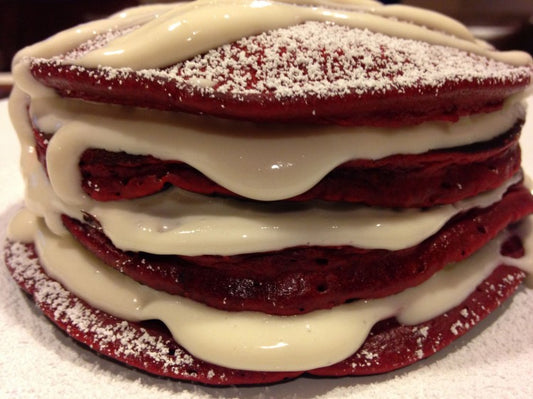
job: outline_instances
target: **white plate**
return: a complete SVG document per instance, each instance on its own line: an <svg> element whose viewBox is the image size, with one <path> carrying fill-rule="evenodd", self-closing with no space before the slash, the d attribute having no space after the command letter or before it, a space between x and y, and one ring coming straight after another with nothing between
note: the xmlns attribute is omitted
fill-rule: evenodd
<svg viewBox="0 0 533 399"><path fill-rule="evenodd" d="M533 398L533 290L522 289L506 304L468 334L440 353L415 365L386 375L355 378L325 379L302 378L288 383L261 387L247 387L211 388L153 377L102 358L73 342L50 323L22 293L11 279L4 265L0 265L0 398L96 398L187 398L356 398L360 399L393 398ZM0 241L4 241L8 220L21 205L23 186L18 170L19 147L7 115L7 101L0 101ZM533 175L533 118L526 128L522 139L525 168ZM528 108L533 117L533 100Z"/></svg>

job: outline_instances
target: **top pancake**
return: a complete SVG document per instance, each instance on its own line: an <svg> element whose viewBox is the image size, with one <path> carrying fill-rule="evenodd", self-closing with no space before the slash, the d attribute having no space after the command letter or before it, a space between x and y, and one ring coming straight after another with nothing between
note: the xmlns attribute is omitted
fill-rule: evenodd
<svg viewBox="0 0 533 399"><path fill-rule="evenodd" d="M522 90L530 83L533 67L511 65L454 48L394 37L326 22L308 22L298 25L269 31L216 48L179 63L157 69L112 68L105 66L90 68L74 65L75 60L103 46L124 32L110 32L99 36L64 54L50 58L35 58L31 60L31 73L40 82L55 89L60 95L101 102L207 114L222 117L262 122L295 122L355 125L392 126L415 124L431 120L455 121L461 116L498 109L506 98Z"/></svg>

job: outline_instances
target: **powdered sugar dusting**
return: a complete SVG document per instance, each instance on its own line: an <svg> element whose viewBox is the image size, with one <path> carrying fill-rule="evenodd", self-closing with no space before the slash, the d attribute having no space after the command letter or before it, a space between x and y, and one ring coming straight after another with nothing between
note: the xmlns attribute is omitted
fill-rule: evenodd
<svg viewBox="0 0 533 399"><path fill-rule="evenodd" d="M6 246L5 251L14 280L32 294L36 304L70 335L80 341L89 345L92 349L135 366L149 370L157 370L163 375L189 377L194 380L198 365L190 355L179 348L174 341L131 323L117 319L92 308L64 289L61 284L49 278L43 271L31 247L14 241ZM224 380L224 376L216 374L211 368L207 374L208 379Z"/></svg>
<svg viewBox="0 0 533 399"><path fill-rule="evenodd" d="M530 67L516 67L449 47L433 45L418 41L391 37L378 33L336 25L331 22L312 22L275 30L242 39L234 43L225 45L188 60L166 68L135 71L129 68L112 68L104 66L92 72L106 79L123 79L132 76L150 81L173 81L177 87L191 86L207 95L232 93L236 98L254 95L272 96L279 99L305 97L323 98L348 94L367 95L382 95L390 91L402 93L412 90L436 90L445 85L468 82L490 84L514 83L528 79L531 74ZM68 64L85 54L104 45L119 34L115 32L99 36L64 56L55 57L49 60L41 59L33 60L34 64ZM86 70L82 67L71 65L72 70Z"/></svg>
<svg viewBox="0 0 533 399"><path fill-rule="evenodd" d="M172 75L178 75L188 80L205 79L214 83L213 87L203 88L207 91L231 92L241 94L273 93L277 97L304 96L311 95L319 97L343 95L354 92L359 95L397 91L401 93L410 88L425 86L438 87L450 81L474 81L478 79L500 79L507 74L515 74L507 65L465 53L455 49L410 40L395 38L366 30L354 29L329 23L309 22L303 24L262 34L256 37L245 38L232 45L227 45L167 70ZM232 76L228 80L228 70Z"/></svg>

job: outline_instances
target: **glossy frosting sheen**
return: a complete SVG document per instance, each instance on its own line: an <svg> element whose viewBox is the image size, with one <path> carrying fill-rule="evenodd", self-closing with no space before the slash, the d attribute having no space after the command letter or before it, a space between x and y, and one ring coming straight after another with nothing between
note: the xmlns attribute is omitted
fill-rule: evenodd
<svg viewBox="0 0 533 399"><path fill-rule="evenodd" d="M521 103L510 102L499 112L462 117L458 123L430 122L407 128L386 128L366 127L346 128L335 126L274 126L222 120L201 116L177 114L150 110L135 110L103 105L88 105L78 101L44 98L32 100L31 111L34 122L43 132L55 133L47 149L48 169L54 190L67 201L74 202L82 196L81 184L71 184L79 180L77 164L80 156L88 148L103 148L112 151L125 151L131 154L152 155L160 159L182 161L192 166L220 185L244 197L265 201L286 199L307 191L338 165L353 159L377 159L398 153L409 154L423 153L433 149L454 147L489 140L511 128L517 120L524 117L524 109Z"/></svg>
<svg viewBox="0 0 533 399"><path fill-rule="evenodd" d="M223 312L189 300L151 289L102 264L83 249L70 237L61 238L49 232L44 225L31 220L26 213L21 213L14 222L20 234L33 236L47 274L61 282L67 289L85 300L93 306L125 319L134 321L154 319L162 320L170 330L174 338L192 354L204 360L230 368L265 371L297 371L326 366L341 361L355 352L364 341L372 326L380 320L395 316L403 324L414 325L433 318L458 305L499 265L503 263L527 269L533 264L531 257L518 260L501 256L499 250L508 233L503 233L467 260L449 266L424 283L395 295L380 299L360 301L338 306L331 310L322 310L299 316L274 316L256 312ZM21 229L21 225L30 226L30 229Z"/></svg>
<svg viewBox="0 0 533 399"><path fill-rule="evenodd" d="M59 217L62 212L82 220L84 211L95 216L118 248L140 251L191 255L208 254L234 254L279 249L293 245L354 245L359 247L398 249L418 244L459 212L472 207L485 207L499 200L507 187L517 181L517 176L501 188L454 205L439 207L423 212L412 210L403 212L348 205L335 208L318 203L284 205L260 202L246 205L234 200L215 200L175 189L140 200L100 204L88 198L81 189L78 160L86 148L101 148L187 162L224 187L249 198L266 201L283 199L305 192L336 166L355 157L376 159L398 153L416 153L485 141L508 129L525 114L519 98L510 98L499 112L462 118L459 122L426 123L409 129L314 127L261 126L206 117L177 115L165 112L95 104L59 98L53 91L37 83L28 72L28 57L49 57L61 54L110 29L139 28L76 61L82 66L104 65L137 69L166 66L247 35L313 20L363 27L387 34L457 47L516 65L530 64L531 58L523 53L496 53L474 39L462 25L438 14L403 6L385 6L373 1L296 1L202 0L190 3L137 7L103 20L76 27L21 51L14 60L15 87L10 100L10 113L22 145L22 167L27 186L26 203L28 209L15 218L8 233L14 240L35 241L47 272L91 305L128 320L161 319L181 345L201 359L233 368L255 370L301 370L333 364L355 352L375 322L396 315L402 323L415 324L434 317L461 302L501 261L524 268L532 259L514 260L499 256L499 246L506 236L505 232L470 259L445 269L423 284L391 297L370 301L360 301L300 316L281 317L249 312L229 313L150 289L105 266L81 249L64 230ZM48 177L36 158L32 127L27 116L29 107L33 125L53 135L47 149ZM530 237L525 247L533 245Z"/></svg>
<svg viewBox="0 0 533 399"><path fill-rule="evenodd" d="M521 52L499 52L491 50L486 44L477 41L463 25L443 15L408 6L385 6L378 2L364 0L338 1L305 0L299 1L234 0L201 0L192 2L140 7L124 11L107 20L78 27L57 36L45 46L29 49L29 55L47 57L72 48L85 41L96 33L103 32L111 28L118 29L141 25L141 27L80 59L77 64L88 67L96 67L100 65L141 69L167 66L240 38L273 29L285 27L309 21L329 21L355 28L364 28L389 35L445 45L480 54L515 65L523 65L531 62L531 56Z"/></svg>
<svg viewBox="0 0 533 399"><path fill-rule="evenodd" d="M175 138L188 134L186 130L154 121L155 112L134 117L131 111L126 112L130 118L112 112L112 106L81 106L77 101L35 99L32 103L32 109L44 106L44 111L37 112L34 119L41 128L59 128L50 141L47 153L48 177L34 155L32 129L24 117L25 109L16 103L24 100L22 93L14 93L11 102L13 114L21 112L19 130L24 147L22 167L27 180L26 203L33 212L46 218L49 228L61 235L63 229L59 216L63 213L82 220L82 211L96 216L115 245L121 249L163 254L198 255L212 254L227 255L274 250L301 245L351 245L364 248L400 249L416 245L436 232L457 213L475 207L487 207L500 199L507 187L515 182L518 177L511 179L499 189L456 204L436 207L423 213L415 209L400 211L345 204L341 206L317 201L304 204L263 203L259 202L246 203L236 200L205 197L175 189L137 200L100 203L89 198L82 192L78 164L79 157L86 148L103 148L111 150L142 151L165 158L197 162L201 159L214 166L229 165L233 173L224 170L223 176L246 181L245 173L255 173L250 184L259 182L274 191L265 175L253 167L254 154L257 161L266 153L297 165L303 163L308 168L301 168L294 181L308 179L319 155L301 157L309 162L297 162L300 149L284 136L255 143L249 136L227 138L233 134L202 135L198 131L182 142ZM336 142L326 135L319 135L309 149L322 152L322 159L335 165L337 154L333 151L324 152L325 142ZM383 141L378 151L393 151L404 144L406 132L403 137L395 136ZM506 123L513 125L516 111L504 110L485 117L496 118L491 122L497 133L501 115L507 113ZM248 158L250 165L240 163L242 147L257 148ZM283 169L276 176L285 172L285 177L270 180L282 189L292 181ZM369 142L361 148L372 150L372 134L355 135ZM334 145L339 152L348 147L345 140ZM424 143L429 134L423 130L417 143ZM241 183L242 193L250 197L250 188ZM472 140L471 135L455 134L458 139ZM341 133L347 141L355 137ZM491 131L485 123L485 133ZM111 108L112 118L106 115ZM461 123L448 125L458 127Z"/></svg>

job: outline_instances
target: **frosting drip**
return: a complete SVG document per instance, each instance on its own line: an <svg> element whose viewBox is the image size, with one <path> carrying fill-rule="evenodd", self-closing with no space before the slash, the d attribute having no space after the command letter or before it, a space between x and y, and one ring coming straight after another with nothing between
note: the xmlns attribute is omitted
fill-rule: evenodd
<svg viewBox="0 0 533 399"><path fill-rule="evenodd" d="M144 112L154 115L152 111L142 111L138 116L130 110L119 108L116 114L113 107L81 105L75 101L49 99L32 102L35 123L45 130L59 129L50 140L47 155L48 177L34 154L32 130L24 116L18 129L24 149L22 167L27 182L26 204L35 214L45 217L48 227L60 235L65 232L59 217L62 213L83 221L83 213L93 214L115 245L121 249L163 254L197 255L210 254L226 255L274 250L301 245L349 245L368 248L398 249L416 245L439 230L448 220L458 213L476 206L485 207L499 200L508 187L517 181L517 176L498 189L457 204L439 207L423 212L416 210L398 211L346 204L342 206L317 202L307 204L261 203L246 203L236 200L211 198L174 189L138 200L100 203L87 197L81 189L78 160L85 148L101 147L109 150L144 151L165 158L189 153L192 160L204 159L218 171L226 165L241 173L243 165L231 163L243 157L234 151L252 148L257 137L249 134L243 136L210 132L204 136L195 131L185 140L176 140L183 135L173 127L168 131L163 123L152 120ZM274 158L281 147L289 151L299 147L281 135L269 145L261 139L255 153L251 153L249 167L254 172L253 159L270 152ZM333 151L324 151L326 145L318 139L308 147L323 155L301 157L309 161L295 180L308 178L310 169L319 160L338 155ZM396 150L395 145L406 138L393 135L377 148L372 134L368 134L369 148ZM279 158L277 176L282 182L281 189L290 188L288 175L283 176L283 164L298 161L299 156L293 154L292 158ZM230 177L227 182L246 180L246 176L225 173L221 176ZM25 99L19 91L12 96L12 104ZM260 172L253 180L269 187ZM13 106L13 113L25 111L25 106ZM514 112L512 107L506 120L512 125ZM340 139L336 148L342 153L342 147L349 147ZM469 135L457 133L457 138L472 140ZM421 129L420 144L428 129ZM302 134L302 140L309 142L309 137ZM330 135L325 135L324 140L331 141ZM173 153L173 148L183 152ZM342 135L346 138L361 137ZM236 144L229 145L228 139Z"/></svg>
<svg viewBox="0 0 533 399"><path fill-rule="evenodd" d="M354 0L323 1L317 0L279 1L255 0L199 0L191 2L139 7L125 10L107 19L84 24L56 35L45 43L28 47L16 56L14 65L24 56L49 57L63 53L100 34L113 30L121 30L142 25L123 37L116 39L106 46L79 59L74 63L87 67L109 66L118 68L126 67L138 70L168 66L234 40L266 31L298 24L308 21L328 21L355 28L361 28L393 36L453 47L485 56L514 65L526 65L532 62L531 56L523 52L502 52L491 49L487 44L475 40L466 28L455 20L437 13L403 5L383 5L379 2Z"/></svg>
<svg viewBox="0 0 533 399"><path fill-rule="evenodd" d="M449 46L499 59L499 60L518 65L529 62L526 54L494 52L476 42L465 27L453 20L439 14L405 6L384 6L377 2L357 1L327 2L327 7L319 1L310 2L300 1L298 5L288 1L240 0L201 0L191 3L172 5L167 9L146 9L147 14L153 12L153 20L147 23L137 30L118 39L101 49L93 52L76 61L77 64L87 67L96 67L100 65L138 69L155 68L173 64L237 39L270 30L298 24L308 21L329 21L355 28L363 28L393 36L419 40L431 43ZM130 20L125 12L124 21ZM154 36L158 38L156 42L151 41ZM175 43L180 43L178 51Z"/></svg>
<svg viewBox="0 0 533 399"><path fill-rule="evenodd" d="M53 234L41 223L26 223L27 215L21 215L12 222L31 227L40 257L48 274L59 281L69 290L95 307L122 318L135 321L153 319L163 320L176 340L194 356L219 365L239 369L270 371L299 371L330 365L342 360L354 353L364 341L372 326L380 320L394 316L403 324L414 325L430 319L461 303L477 285L487 277L498 265L503 263L527 269L531 264L528 258L521 259L505 258L499 254L501 244L508 235L503 233L470 258L448 267L420 285L386 298L356 302L297 316L275 316L254 312L225 312L182 298L151 289L102 264L70 237L60 237ZM11 230L20 230L20 226Z"/></svg>
<svg viewBox="0 0 533 399"><path fill-rule="evenodd" d="M102 148L111 151L124 151L132 154L151 155L163 160L178 160L189 164L220 185L244 197L265 201L283 200L307 191L338 165L353 159L377 159L396 154L418 154L431 150L466 145L491 139L512 127L517 120L524 117L524 106L511 100L498 112L463 117L457 123L441 122L429 122L412 127L400 128L313 126L260 125L251 123L227 121L203 116L177 114L157 111L106 106L56 98L33 98L31 105L31 116L38 128L44 132L55 133L50 141L47 152L48 172L54 189L62 199L69 203L79 202L83 195L77 163L86 148Z"/></svg>

